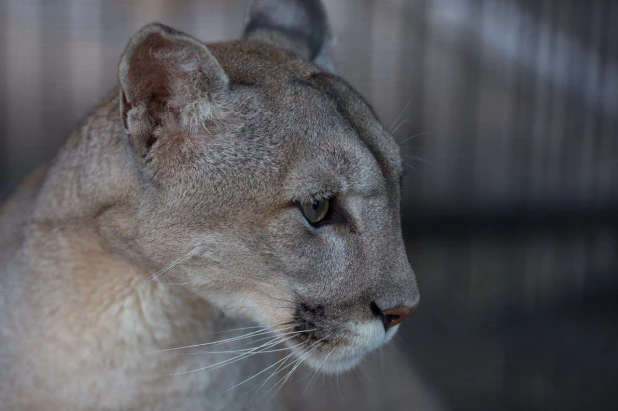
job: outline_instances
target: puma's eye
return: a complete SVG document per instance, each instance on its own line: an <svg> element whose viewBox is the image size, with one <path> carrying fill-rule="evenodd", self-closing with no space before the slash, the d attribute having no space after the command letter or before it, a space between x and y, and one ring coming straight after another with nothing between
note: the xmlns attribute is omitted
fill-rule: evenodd
<svg viewBox="0 0 618 411"><path fill-rule="evenodd" d="M320 222L325 219L328 214L330 204L328 199L323 199L321 200L306 201L301 203L301 208L304 215L308 222L312 224L316 224Z"/></svg>

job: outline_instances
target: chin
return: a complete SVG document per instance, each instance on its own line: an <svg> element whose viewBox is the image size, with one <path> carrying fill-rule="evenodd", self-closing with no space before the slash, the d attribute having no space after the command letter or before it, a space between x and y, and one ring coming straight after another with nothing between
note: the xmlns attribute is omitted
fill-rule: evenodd
<svg viewBox="0 0 618 411"><path fill-rule="evenodd" d="M396 333L398 325L385 332L381 324L373 321L364 325L356 326L338 338L321 339L317 338L308 344L310 350L294 348L297 358L302 360L305 364L317 372L322 372L326 374L339 374L347 371L357 366L367 355L391 340ZM291 341L291 345L296 345L299 341Z"/></svg>
<svg viewBox="0 0 618 411"><path fill-rule="evenodd" d="M360 364L366 354L358 354L356 355L351 355L339 358L328 357L326 360L317 358L315 359L307 360L307 363L313 370L320 371L326 374L339 374L350 370Z"/></svg>

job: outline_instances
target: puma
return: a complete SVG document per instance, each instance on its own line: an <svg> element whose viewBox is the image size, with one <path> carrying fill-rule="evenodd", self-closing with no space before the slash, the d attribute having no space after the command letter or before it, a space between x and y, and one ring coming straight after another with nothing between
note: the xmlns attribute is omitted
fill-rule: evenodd
<svg viewBox="0 0 618 411"><path fill-rule="evenodd" d="M285 388L285 394L274 395L302 363L317 373L338 374L356 366L365 356L392 339L402 321L415 310L420 299L415 277L406 255L400 221L400 178L403 170L398 146L360 95L334 73L330 30L322 3L308 0L252 1L244 36L240 40L208 45L157 22L144 27L132 37L119 61L119 87L103 100L69 138L50 166L35 170L0 209L0 405L6 410L37 409L178 410L299 409L313 401ZM231 387L252 379L271 388L269 401L256 400L269 391L258 386L252 401ZM379 379L386 385L406 384L392 370ZM217 341L225 339L238 345L217 350ZM358 407L381 403L362 402Z"/></svg>

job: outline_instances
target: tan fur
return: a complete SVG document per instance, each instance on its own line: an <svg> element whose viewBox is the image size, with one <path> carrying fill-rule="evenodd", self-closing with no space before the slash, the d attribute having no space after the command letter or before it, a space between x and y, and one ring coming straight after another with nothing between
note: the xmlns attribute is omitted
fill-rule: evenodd
<svg viewBox="0 0 618 411"><path fill-rule="evenodd" d="M257 22L242 41L208 45L161 25L147 25L130 41L119 66L120 89L113 91L72 135L49 168L36 171L0 210L0 404L7 409L275 409L284 406L281 395L269 402L253 402L227 389L275 363L280 353L262 354L220 369L173 376L168 375L203 368L230 357L224 354L192 355L150 352L217 340L212 333L259 323L282 338L282 326L291 321L296 330L309 330L285 343L301 359L310 346L316 349L305 360L314 369L334 373L352 367L366 354L391 339L397 327L386 332L369 304L389 309L418 303L418 290L402 244L399 217L399 176L402 168L397 146L373 115L369 106L344 82L304 58L331 70L329 36L314 36L325 44L303 43L301 35L285 42L286 32L266 36L274 22ZM324 227L310 227L294 203L310 198L331 198L339 220ZM267 9L272 1L256 2L253 7ZM398 383L415 379L397 372ZM297 395L288 394L287 403L298 401Z"/></svg>

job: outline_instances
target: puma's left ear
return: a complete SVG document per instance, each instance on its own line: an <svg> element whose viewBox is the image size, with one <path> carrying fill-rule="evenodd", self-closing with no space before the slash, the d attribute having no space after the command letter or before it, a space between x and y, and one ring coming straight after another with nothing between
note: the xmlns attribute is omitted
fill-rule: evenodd
<svg viewBox="0 0 618 411"><path fill-rule="evenodd" d="M333 73L335 72L334 63L332 54L333 42L332 35L325 9L320 0L249 0L246 24L244 34L244 38L267 43L294 54L303 59L314 63L324 70Z"/></svg>
<svg viewBox="0 0 618 411"><path fill-rule="evenodd" d="M158 23L152 23L144 27L133 36L121 57L119 65L119 77L121 92L120 111L125 128L131 138L133 147L139 156L143 157L158 140L166 138L166 134L160 130L183 130L191 132L219 116L226 101L228 86L228 77L216 59L203 43L185 34Z"/></svg>

